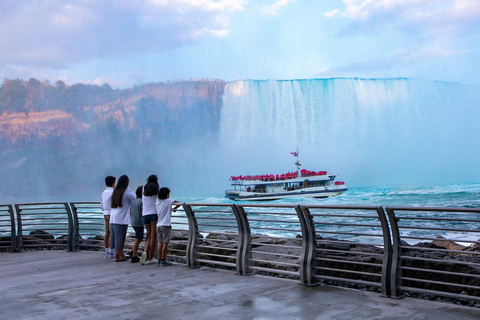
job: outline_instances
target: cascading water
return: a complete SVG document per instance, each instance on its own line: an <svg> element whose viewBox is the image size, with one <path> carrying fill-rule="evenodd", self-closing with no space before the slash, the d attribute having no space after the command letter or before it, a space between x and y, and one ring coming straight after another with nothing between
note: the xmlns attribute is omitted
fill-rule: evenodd
<svg viewBox="0 0 480 320"><path fill-rule="evenodd" d="M478 164L480 128L478 124L480 93L479 87L453 83L413 79L323 79L280 81L236 81L228 83L225 89L219 129L220 150L228 154L230 174L265 173L293 169L293 162L288 154L298 146L304 167L319 170L327 169L341 174L341 178L351 185L442 184L479 181L480 173Z"/></svg>

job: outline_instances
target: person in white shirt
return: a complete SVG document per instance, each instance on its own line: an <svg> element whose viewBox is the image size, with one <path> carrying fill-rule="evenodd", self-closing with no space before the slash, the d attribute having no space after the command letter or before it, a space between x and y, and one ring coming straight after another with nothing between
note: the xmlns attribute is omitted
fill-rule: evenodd
<svg viewBox="0 0 480 320"><path fill-rule="evenodd" d="M157 232L158 238L158 266L167 266L172 265L172 262L166 260L168 249L168 245L170 241L171 225L172 204L177 204L173 209L174 213L181 204L177 201L170 199L170 191L167 187L162 187L158 193L158 200L156 204L156 208L158 216Z"/></svg>
<svg viewBox="0 0 480 320"><path fill-rule="evenodd" d="M142 204L143 208L142 215L142 219L145 227L147 231L147 238L145 244L144 250L139 261L141 265L156 263L158 260L154 258L154 256L157 238L156 233L156 228L158 217L156 210L156 200L159 189L158 176L153 174L147 178L147 184L143 187Z"/></svg>
<svg viewBox="0 0 480 320"><path fill-rule="evenodd" d="M136 197L134 192L129 189L128 190L129 180L128 176L122 175L119 179L117 184L112 194L111 201L111 215L110 219L111 227L111 245L115 250L115 262L119 262L127 260L123 251L124 242L126 237L127 229L130 222L130 216L131 204Z"/></svg>
<svg viewBox="0 0 480 320"><path fill-rule="evenodd" d="M111 198L115 185L116 178L112 176L107 176L105 179L106 189L102 192L101 197L101 209L103 210L104 220L105 233L104 237L105 253L105 258L114 258L114 251L110 247L110 222L111 202Z"/></svg>

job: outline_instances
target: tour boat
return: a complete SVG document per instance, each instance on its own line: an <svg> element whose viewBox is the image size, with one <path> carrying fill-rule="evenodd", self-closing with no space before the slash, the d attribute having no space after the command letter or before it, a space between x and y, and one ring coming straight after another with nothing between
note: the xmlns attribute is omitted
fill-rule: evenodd
<svg viewBox="0 0 480 320"><path fill-rule="evenodd" d="M298 159L296 163L297 171L278 175L268 174L261 175L233 176L230 178L231 184L234 188L233 190L225 190L225 197L235 200L249 200L253 201L270 200L275 200L292 197L305 197L324 198L332 196L336 196L346 191L347 187L343 181L336 181L338 175L325 171L313 171L302 169ZM291 152L294 156L298 157L298 149L297 152Z"/></svg>

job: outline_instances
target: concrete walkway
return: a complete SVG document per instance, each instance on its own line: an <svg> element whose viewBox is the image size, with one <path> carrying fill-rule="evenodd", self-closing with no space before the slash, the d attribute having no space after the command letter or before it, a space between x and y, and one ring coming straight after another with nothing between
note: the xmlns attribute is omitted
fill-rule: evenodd
<svg viewBox="0 0 480 320"><path fill-rule="evenodd" d="M144 266L127 262L115 263L104 258L101 252L30 251L22 253L0 253L0 319L199 319L412 319L480 319L480 309L444 303L407 298L402 300L385 299L374 293L326 286L310 287L299 285L295 281L259 276L239 276L230 271L207 268L191 269L179 264L170 267Z"/></svg>

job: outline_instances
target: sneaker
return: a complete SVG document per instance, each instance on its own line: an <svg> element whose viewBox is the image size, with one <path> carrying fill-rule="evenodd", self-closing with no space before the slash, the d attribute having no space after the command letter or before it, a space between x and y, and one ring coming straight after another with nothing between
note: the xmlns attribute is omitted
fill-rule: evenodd
<svg viewBox="0 0 480 320"><path fill-rule="evenodd" d="M153 260L149 260L144 264L154 264L158 263L158 260L154 258L151 259Z"/></svg>
<svg viewBox="0 0 480 320"><path fill-rule="evenodd" d="M167 260L165 260L161 262L161 266L169 266L173 265L173 263Z"/></svg>
<svg viewBox="0 0 480 320"><path fill-rule="evenodd" d="M131 258L131 263L138 263L140 260L141 259L137 256L135 256Z"/></svg>
<svg viewBox="0 0 480 320"><path fill-rule="evenodd" d="M112 249L108 249L110 248L106 249L105 256L106 260L107 259L115 258L115 251Z"/></svg>
<svg viewBox="0 0 480 320"><path fill-rule="evenodd" d="M139 258L139 262L141 265L145 265L147 257L147 253L145 252L143 252L140 259Z"/></svg>

